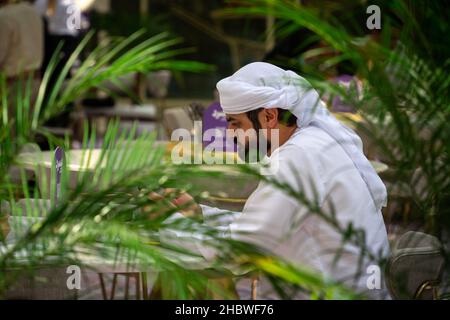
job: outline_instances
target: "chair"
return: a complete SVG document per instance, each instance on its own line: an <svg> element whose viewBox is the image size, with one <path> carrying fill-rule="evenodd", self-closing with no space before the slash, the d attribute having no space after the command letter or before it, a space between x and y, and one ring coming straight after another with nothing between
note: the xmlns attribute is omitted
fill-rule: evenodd
<svg viewBox="0 0 450 320"><path fill-rule="evenodd" d="M24 199L20 199L12 205L10 202L2 201L1 210L0 222L3 234L7 241L12 243L16 241L16 239L23 235L32 225L40 221L49 211L51 207L50 200L44 199L35 199L28 198Z"/></svg>
<svg viewBox="0 0 450 320"><path fill-rule="evenodd" d="M145 300L147 288L146 285L146 278L143 273L137 272L114 272L113 274L112 285L111 290L108 297L107 291L104 278L105 273L98 273L102 294L103 300L114 300L115 298L119 275L125 279L124 300L128 300L130 296L130 279L135 280L135 299L140 300L141 298L141 283L143 288L143 295Z"/></svg>
<svg viewBox="0 0 450 320"><path fill-rule="evenodd" d="M70 290L67 286L67 274L65 265L53 265L44 263L41 265L31 265L27 261L23 266L13 267L2 270L5 274L5 279L11 281L7 289L4 293L4 298L10 300L20 299L21 300L76 300L78 296L77 290ZM13 210L9 202L2 201L2 213L7 214L9 220L7 225L6 232L8 242L15 242L15 238L20 236L24 232L33 224L42 217L45 216L50 207L50 201L45 199L21 199L15 205Z"/></svg>
<svg viewBox="0 0 450 320"><path fill-rule="evenodd" d="M189 114L185 108L171 108L164 111L163 120L163 124L166 130L169 137L173 131L180 128L186 129L190 131L194 129L193 122L189 115Z"/></svg>
<svg viewBox="0 0 450 320"><path fill-rule="evenodd" d="M22 181L21 169L20 167L16 165L12 165L9 169L8 174L10 178L12 183L19 184L20 184L24 181ZM32 153L36 153L41 151L40 147L37 144L33 143L27 143L22 146L20 151L19 154ZM27 181L33 180L35 177L34 172L32 172L28 170L25 171L25 176Z"/></svg>
<svg viewBox="0 0 450 320"><path fill-rule="evenodd" d="M256 275L252 277L251 288L251 300L257 300L258 293L257 290L259 281L259 277L260 276Z"/></svg>
<svg viewBox="0 0 450 320"><path fill-rule="evenodd" d="M433 236L419 232L409 231L399 238L395 244L386 267L386 273L387 285L391 294L394 299L439 299L438 292L444 269L444 257L442 254L442 247L438 239Z"/></svg>

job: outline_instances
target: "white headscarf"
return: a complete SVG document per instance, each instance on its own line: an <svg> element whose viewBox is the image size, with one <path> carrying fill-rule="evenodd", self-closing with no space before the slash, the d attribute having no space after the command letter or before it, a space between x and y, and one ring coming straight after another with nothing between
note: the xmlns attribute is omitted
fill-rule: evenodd
<svg viewBox="0 0 450 320"><path fill-rule="evenodd" d="M221 106L226 114L238 114L261 108L279 108L288 110L298 118L297 127L302 128L312 126L322 129L334 139L344 150L353 162L367 186L377 210L386 205L387 194L385 186L366 157L363 153L361 140L357 134L337 120L329 112L317 93L307 80L292 71L286 71L269 63L255 62L244 66L231 76L223 79L216 84L219 92Z"/></svg>

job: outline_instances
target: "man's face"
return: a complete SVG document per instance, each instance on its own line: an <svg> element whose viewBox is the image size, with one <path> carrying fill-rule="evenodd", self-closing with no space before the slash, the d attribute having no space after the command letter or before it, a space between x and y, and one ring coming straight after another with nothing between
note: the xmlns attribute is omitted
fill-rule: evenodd
<svg viewBox="0 0 450 320"><path fill-rule="evenodd" d="M258 129L266 129L265 124L266 123L262 120L264 112L260 112L258 115L258 121L260 128L255 128L252 122L248 117L247 113L233 114L226 114L226 118L228 122L228 129L233 131L235 141L238 145L239 150L243 150L245 154L240 154L241 158L245 155L245 159L248 159L250 152L253 151L257 152L258 156L264 155L259 153L263 150L257 150L261 148L261 144L264 143L268 146L263 153L265 154L270 146L266 139L265 134L258 137L259 134Z"/></svg>

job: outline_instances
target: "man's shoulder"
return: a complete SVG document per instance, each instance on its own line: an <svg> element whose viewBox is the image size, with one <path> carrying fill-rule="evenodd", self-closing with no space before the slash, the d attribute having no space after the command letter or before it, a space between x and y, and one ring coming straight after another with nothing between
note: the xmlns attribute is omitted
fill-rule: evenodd
<svg viewBox="0 0 450 320"><path fill-rule="evenodd" d="M309 139L301 138L296 136L288 142L284 144L274 152L270 158L271 178L279 182L290 185L296 191L302 190L307 196L314 197L318 203L322 203L324 196L323 167L317 153L311 151ZM298 135L301 135L301 131Z"/></svg>
<svg viewBox="0 0 450 320"><path fill-rule="evenodd" d="M333 144L333 140L321 129L314 127L307 127L296 131L290 139L278 149L277 156L281 159L290 159L293 154L301 158L312 158L317 160L320 157L324 156L326 150Z"/></svg>
<svg viewBox="0 0 450 320"><path fill-rule="evenodd" d="M313 127L307 127L296 131L292 137L275 152L271 158L272 165L279 169L279 173L285 176L295 175L307 180L314 180L322 185L335 161L342 161L340 152L336 150L336 143L329 135L319 128Z"/></svg>
<svg viewBox="0 0 450 320"><path fill-rule="evenodd" d="M298 175L319 178L322 170L320 157L322 157L320 150L321 140L315 129L305 128L306 129L296 131L294 135L284 144L275 151L270 158L271 166L280 169L277 172L284 175Z"/></svg>
<svg viewBox="0 0 450 320"><path fill-rule="evenodd" d="M310 126L305 128L297 130L290 140L287 141L288 145L296 145L300 147L312 149L313 150L330 144L334 142L333 138L320 128L314 126Z"/></svg>

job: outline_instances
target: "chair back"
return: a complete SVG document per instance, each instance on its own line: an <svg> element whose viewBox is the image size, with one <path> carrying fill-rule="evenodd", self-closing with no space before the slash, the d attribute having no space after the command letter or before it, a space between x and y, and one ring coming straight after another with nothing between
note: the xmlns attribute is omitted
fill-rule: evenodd
<svg viewBox="0 0 450 320"><path fill-rule="evenodd" d="M387 285L390 291L391 295L394 299L438 299L438 290L444 268L444 257L442 254L442 247L439 241L436 237L420 232L409 231L400 237L395 244L388 262L386 269L386 273Z"/></svg>

